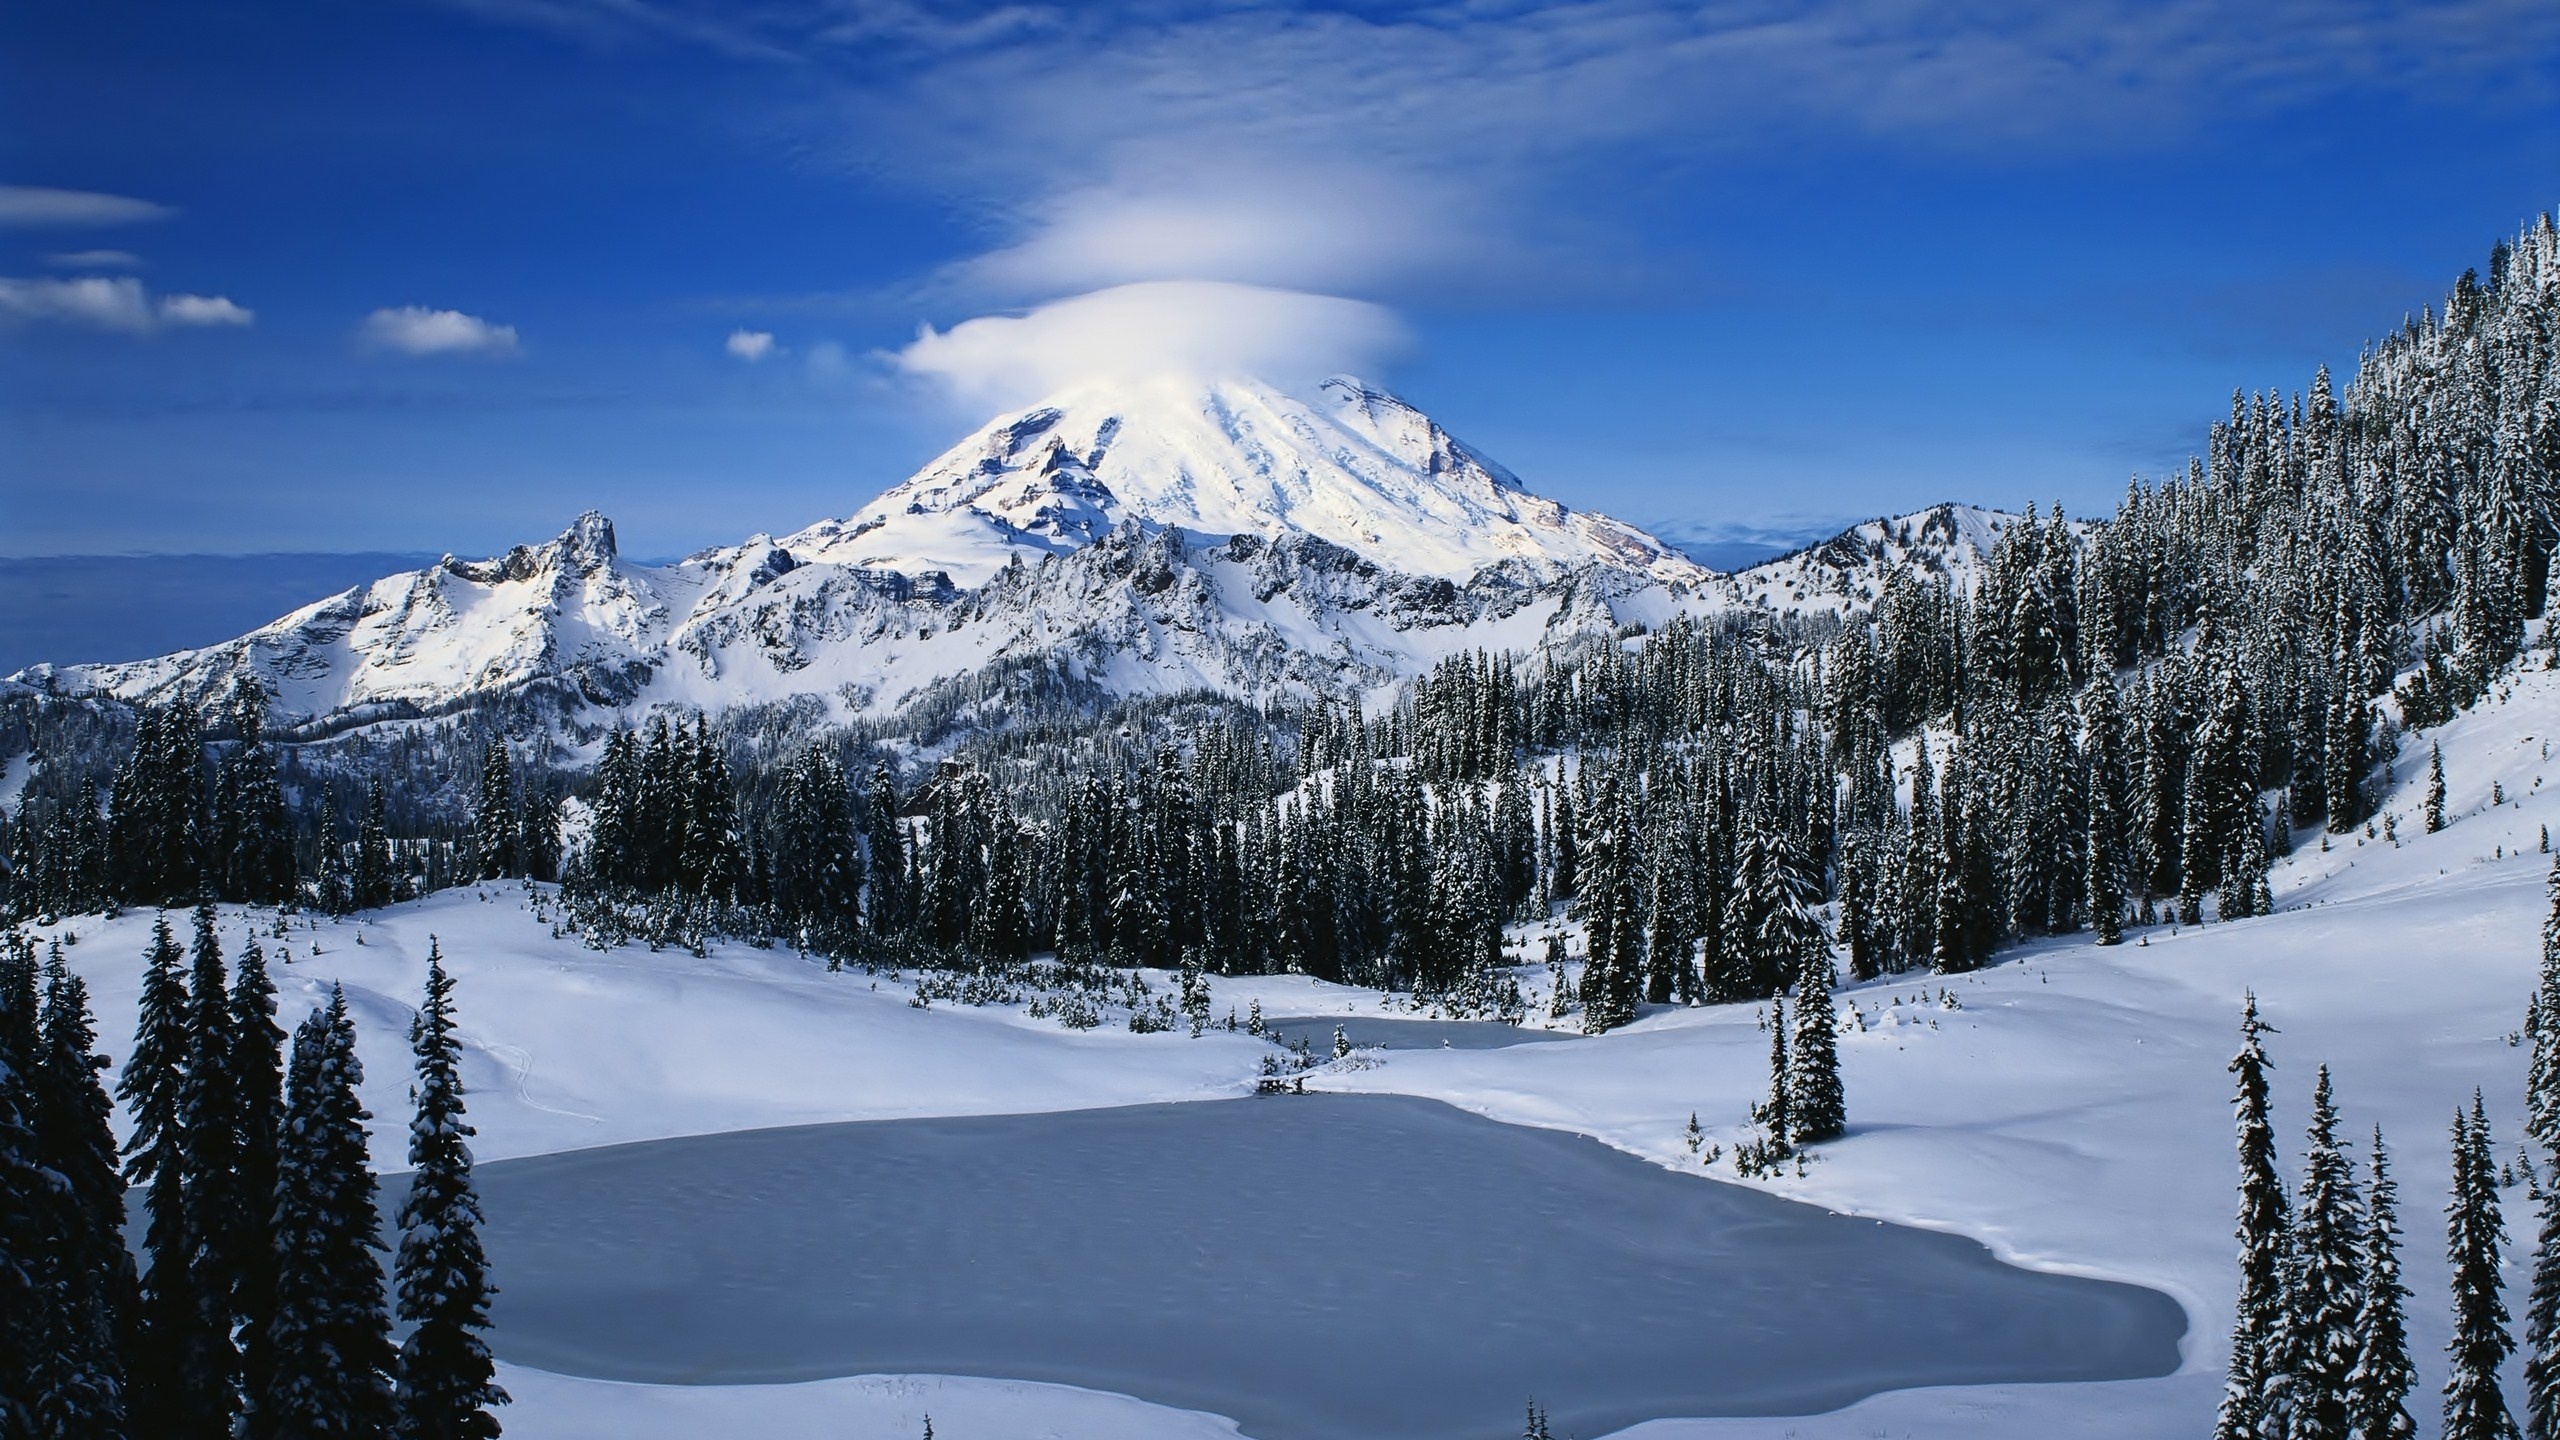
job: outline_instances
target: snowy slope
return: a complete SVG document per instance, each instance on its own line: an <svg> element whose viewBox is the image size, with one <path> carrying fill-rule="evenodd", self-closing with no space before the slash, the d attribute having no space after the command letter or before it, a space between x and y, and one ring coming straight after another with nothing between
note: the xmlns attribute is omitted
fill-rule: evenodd
<svg viewBox="0 0 2560 1440"><path fill-rule="evenodd" d="M617 708L666 702L712 709L801 695L825 696L839 716L890 714L950 681L1001 666L1037 682L1123 696L1205 689L1261 700L1358 693L1410 676L1462 647L1527 648L1547 636L1606 629L1724 603L1719 579L1638 530L1541 499L1400 400L1340 379L1313 405L1252 382L1158 382L1079 392L995 423L852 517L648 567L621 558L607 519L591 512L554 540L481 563L455 559L344 592L226 644L130 664L34 667L17 678L67 693L206 702L246 674L270 689L279 721L435 712L479 696L548 685L574 701Z"/></svg>
<svg viewBox="0 0 2560 1440"><path fill-rule="evenodd" d="M2421 1423L2431 1412L2448 1325L2440 1217L2449 1116L2482 1086L2505 1159L2519 1139L2524 1053L2509 1044L2533 981L2551 857L2537 851L2542 826L2560 825L2560 673L2533 670L2403 752L2382 813L2397 817L2398 839L2302 835L2273 876L2280 914L2197 929L2139 931L2112 951L2067 937L2016 950L1974 977L1894 977L1843 992L1865 1028L1842 1039L1852 1127L1804 1176L1766 1183L1832 1209L1964 1232L2016 1262L2140 1282L2174 1295L2191 1315L2184 1368L2156 1382L1898 1391L1832 1414L1783 1420L1661 1421L1627 1432L1652 1440L1753 1436L2143 1436L2202 1433L2218 1391L2233 1283L2229 1059L2243 992L2254 991L2271 1024L2282 1164L2296 1167L2313 1068L2331 1065L2349 1138L2387 1128L2400 1181ZM723 946L706 959L629 950L598 954L553 937L514 889L449 892L360 921L293 923L291 966L279 967L288 1016L343 979L364 1031L377 1156L396 1156L406 1104L400 1035L432 932L458 974L481 1154L517 1155L630 1139L832 1119L1010 1112L1234 1095L1248 1087L1259 1049L1243 1036L1067 1032L1008 1010L916 1010L899 985L828 972L785 953ZM1493 1050L1394 1052L1365 1069L1318 1073L1313 1086L1427 1095L1510 1122L1572 1130L1703 1177L1680 1137L1691 1111L1726 1141L1764 1087L1767 1039L1751 1006L1658 1011L1607 1037ZM1175 1440L1233 1433L1222 1421L1083 1392L997 1380L875 1377L744 1389L627 1387L510 1369L509 1433L535 1440L598 1437L910 1435L929 1410L940 1433L1035 1434ZM80 920L73 956L96 989L106 1049L124 1050L148 916ZM1378 1010L1375 993L1280 977L1213 981L1216 1012L1258 1000L1269 1015ZM2444 746L2452 824L2434 836L2416 824L2428 741ZM2504 1192L2511 1233L2530 1226L2523 1189ZM2511 1248L2510 1304L2519 1305L2526 1264Z"/></svg>
<svg viewBox="0 0 2560 1440"><path fill-rule="evenodd" d="M1807 548L1732 573L1728 593L1741 605L1784 612L1838 612L1865 608L1882 593L1886 575L1903 571L1924 582L1942 577L1961 592L1981 576L2001 535L2026 517L1976 506L1944 503L1907 515L1864 522ZM2091 527L2085 522L2072 522L2073 533L2085 538Z"/></svg>

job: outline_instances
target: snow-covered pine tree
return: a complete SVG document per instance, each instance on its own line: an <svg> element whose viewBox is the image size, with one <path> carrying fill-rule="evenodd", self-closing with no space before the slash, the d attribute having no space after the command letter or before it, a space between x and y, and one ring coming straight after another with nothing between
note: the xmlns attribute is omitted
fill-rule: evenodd
<svg viewBox="0 0 2560 1440"><path fill-rule="evenodd" d="M2443 1440L2513 1440L2518 1433L2499 1384L2498 1371L2513 1348L2499 1276L2503 1233L2489 1126L2477 1091L2468 1116L2457 1110L2452 1132L2453 1181L2448 1208L2448 1261L2452 1271L2454 1330L2447 1347L2450 1371L2443 1390Z"/></svg>
<svg viewBox="0 0 2560 1440"><path fill-rule="evenodd" d="M2431 744L2428 778L2424 802L2424 827L2427 834L2442 831L2446 823L2445 809L2446 788L2440 744Z"/></svg>
<svg viewBox="0 0 2560 1440"><path fill-rule="evenodd" d="M125 1433L124 1363L116 1327L133 1287L132 1257L124 1241L125 1197L111 1126L112 1107L99 1078L104 1059L94 1054L94 1029L84 981L67 970L57 943L48 957L39 1049L33 1073L31 1119L40 1164L62 1180L55 1220L39 1246L21 1253L36 1257L49 1291L50 1333L26 1396L35 1436L106 1437Z"/></svg>
<svg viewBox="0 0 2560 1440"><path fill-rule="evenodd" d="M479 1232L482 1216L472 1177L472 1160L451 1005L452 982L442 966L439 946L431 936L425 999L410 1028L416 1076L408 1158L413 1175L399 1214L401 1233L394 1269L398 1319L413 1328L399 1351L394 1433L401 1440L495 1440L501 1429L489 1410L509 1398L494 1382L494 1363L481 1332L488 1328L491 1288Z"/></svg>
<svg viewBox="0 0 2560 1440"><path fill-rule="evenodd" d="M2397 1189L2390 1175L2383 1134L2379 1126L2374 1129L2365 1202L2365 1223L2356 1332L2356 1360L2347 1377L2346 1434L2353 1440L2414 1440L2415 1426L2405 1407L2417 1378L2407 1346L2404 1309L2409 1294L2401 1279L2398 1257Z"/></svg>
<svg viewBox="0 0 2560 1440"><path fill-rule="evenodd" d="M314 1011L295 1032L291 1064L291 1089L280 1151L273 1235L278 1261L275 1314L271 1332L274 1362L259 1410L271 1434L284 1437L326 1436L354 1440L385 1440L392 1421L391 1373L395 1362L384 1290L373 1175L367 1165L364 1110L357 1093L363 1075L342 991L333 993L329 1006Z"/></svg>
<svg viewBox="0 0 2560 1440"><path fill-rule="evenodd" d="M255 1411L273 1361L269 1333L273 1313L276 1257L268 1233L276 1182L278 1148L283 1120L283 1047L286 1037L276 1020L277 1000L261 944L251 935L234 970L229 1003L231 1093L238 1118L233 1252L238 1260L231 1303L239 1325L241 1392L249 1412L244 1431L249 1440L261 1440L270 1433Z"/></svg>
<svg viewBox="0 0 2560 1440"><path fill-rule="evenodd" d="M2283 1320L2283 1283L2289 1224L2286 1198L2276 1166L2267 1074L2272 1067L2259 1038L2272 1030L2260 1020L2253 993L2245 996L2241 1048L2227 1069L2237 1077L2234 1104L2240 1174L2238 1224L2240 1284L2236 1302L2225 1390L2217 1416L2214 1440L2247 1440L2257 1434L2265 1406L2267 1350Z"/></svg>
<svg viewBox="0 0 2560 1440"><path fill-rule="evenodd" d="M195 1291L188 1223L183 1100L188 1052L188 999L180 969L183 954L164 915L157 920L144 963L134 1044L117 1086L133 1122L125 1146L125 1181L144 1190L145 1226L133 1342L127 1356L129 1420L139 1434L189 1436L206 1433L195 1421L181 1373L181 1359L196 1343L194 1333L206 1312Z"/></svg>
<svg viewBox="0 0 2560 1440"><path fill-rule="evenodd" d="M2083 747L2087 825L2084 847L2085 903L2098 946L2121 944L2127 867L2123 720L2113 680L2102 673L2091 680L2084 692L2080 715L2086 736Z"/></svg>
<svg viewBox="0 0 2560 1440"><path fill-rule="evenodd" d="M59 1326L55 1297L49 1293L41 1263L52 1215L63 1204L63 1180L42 1165L32 1119L32 1074L17 1046L0 1044L0 1433L13 1436L35 1434L28 1403L41 1384L45 1355ZM15 1024L21 999L0 991L0 1024ZM34 1030L33 1016L27 1016L26 1030Z"/></svg>
<svg viewBox="0 0 2560 1440"><path fill-rule="evenodd" d="M2358 1356L2356 1326L2362 1300L2363 1228L2352 1170L2339 1147L2329 1072L2324 1064L2317 1073L2298 1205L2290 1232L2291 1250L2285 1280L2285 1312L2279 1331L2267 1346L2266 1398L2271 1421L2281 1421L2283 1436L2304 1440L2345 1435L2349 1377Z"/></svg>
<svg viewBox="0 0 2560 1440"><path fill-rule="evenodd" d="M1752 1108L1752 1119L1768 1132L1768 1143L1774 1154L1785 1155L1793 1128L1791 1112L1791 1095L1787 1013L1784 995L1772 997L1767 1023L1771 1036L1769 1093L1765 1102Z"/></svg>
<svg viewBox="0 0 2560 1440"><path fill-rule="evenodd" d="M510 873L515 856L517 797L507 745L503 738L491 738L482 764L469 844L478 879L499 879Z"/></svg>
<svg viewBox="0 0 2560 1440"><path fill-rule="evenodd" d="M1827 944L1806 947L1796 983L1798 1000L1786 1074L1788 1138L1796 1146L1817 1144L1837 1137L1845 1131L1845 1099L1840 1068L1835 1011L1831 991L1836 975Z"/></svg>
<svg viewBox="0 0 2560 1440"><path fill-rule="evenodd" d="M2523 1432L2528 1440L2556 1440L2560 1435L2560 1182L2543 1189L2539 1196L2536 1234L2523 1345L2524 1415Z"/></svg>
<svg viewBox="0 0 2560 1440"><path fill-rule="evenodd" d="M240 1192L238 1165L242 1119L235 1090L229 985L212 904L204 902L195 910L189 986L188 1049L180 1091L179 1145L185 1192L184 1209L192 1293L202 1312L179 1356L181 1382L194 1423L229 1432L240 1407L240 1361L235 1339L234 1295L241 1271L239 1213L249 1198Z"/></svg>

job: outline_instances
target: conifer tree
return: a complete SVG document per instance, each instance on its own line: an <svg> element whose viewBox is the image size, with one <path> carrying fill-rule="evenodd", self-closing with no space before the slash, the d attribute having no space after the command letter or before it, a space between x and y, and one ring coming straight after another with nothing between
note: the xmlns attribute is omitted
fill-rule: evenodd
<svg viewBox="0 0 2560 1440"><path fill-rule="evenodd" d="M183 1100L188 1052L187 996L180 970L182 954L164 915L157 921L144 964L135 1041L117 1087L133 1122L125 1148L125 1180L144 1189L145 1227L136 1320L137 1338L128 1358L128 1414L137 1432L149 1436L196 1437L211 1433L195 1422L180 1360L197 1346L196 1332L206 1312L195 1290L188 1222Z"/></svg>
<svg viewBox="0 0 2560 1440"><path fill-rule="evenodd" d="M2446 789L2440 744L2433 744L2430 750L2429 771L2424 803L2424 829L2428 834L2442 831L2446 823L2445 810Z"/></svg>
<svg viewBox="0 0 2560 1440"><path fill-rule="evenodd" d="M1752 1119L1768 1131L1769 1143L1779 1155L1786 1153L1794 1127L1791 1112L1791 1067L1789 1054L1787 1018L1784 996L1772 997L1768 1021L1771 1037L1769 1094L1766 1102L1753 1108Z"/></svg>
<svg viewBox="0 0 2560 1440"><path fill-rule="evenodd" d="M209 902L196 908L189 987L188 1046L179 1095L179 1157L184 1176L184 1222L192 1296L201 1311L178 1358L191 1423L212 1428L210 1433L230 1433L239 1408L239 1358L235 1342L234 1294L241 1272L239 1211L250 1199L239 1190L238 1160L242 1118L236 1098L228 979L216 928L216 912Z"/></svg>
<svg viewBox="0 0 2560 1440"><path fill-rule="evenodd" d="M230 1090L238 1118L233 1253L237 1260L231 1306L239 1322L241 1392L248 1411L244 1428L249 1440L261 1440L271 1433L255 1408L266 1391L272 1356L269 1332L273 1316L276 1257L267 1232L276 1187L278 1147L283 1120L283 1047L286 1037L276 1021L277 1001L262 947L253 935L245 944L233 976L229 1007Z"/></svg>
<svg viewBox="0 0 2560 1440"><path fill-rule="evenodd" d="M134 1289L132 1258L124 1240L125 1196L110 1119L113 1109L99 1077L106 1060L94 1053L94 1030L84 981L65 967L58 943L48 958L42 1026L31 1091L35 1146L43 1168L61 1178L55 1217L39 1247L30 1251L49 1290L49 1334L27 1397L33 1435L52 1437L109 1437L125 1433L125 1377L117 1325Z"/></svg>
<svg viewBox="0 0 2560 1440"><path fill-rule="evenodd" d="M2283 1420L2283 1434L2304 1439L2345 1435L2348 1380L2358 1355L2357 1322L2362 1300L2364 1238L2352 1171L2338 1144L2329 1073L2325 1064L2317 1071L2298 1208L2291 1231L2292 1250L2286 1276L2285 1312L2278 1335L2269 1345L2266 1397L2271 1412Z"/></svg>
<svg viewBox="0 0 2560 1440"><path fill-rule="evenodd" d="M2269 1117L2268 1059L2259 1038L2272 1029L2260 1021L2253 993L2245 998L2241 1048L2227 1069L2237 1077L2234 1103L2240 1173L2238 1224L2240 1278L2225 1388L2214 1432L2216 1440L2243 1440L2256 1434L2265 1408L2268 1350L2283 1319L2283 1282L2289 1223L2286 1197L2276 1168L2274 1139Z"/></svg>
<svg viewBox="0 0 2560 1440"><path fill-rule="evenodd" d="M2443 1440L2512 1440L2518 1434L2499 1385L2498 1372L2513 1347L2500 1283L2502 1228L2489 1126L2477 1092L2469 1116L2457 1111L2452 1131L2453 1183L2448 1208L2448 1260L2452 1270L2454 1333L2447 1346L2450 1373L2443 1390Z"/></svg>
<svg viewBox="0 0 2560 1440"><path fill-rule="evenodd" d="M343 994L334 991L328 1007L314 1010L294 1034L287 1118L280 1145L273 1239L278 1259L272 1369L259 1410L270 1433L281 1437L328 1436L356 1440L385 1440L393 1420L390 1378L395 1359L390 1340L373 1176L367 1165L364 1121L369 1118L357 1095L363 1074Z"/></svg>
<svg viewBox="0 0 2560 1440"><path fill-rule="evenodd" d="M2347 1378L2346 1434L2354 1440L2412 1440L2416 1428L2405 1407L2417 1378L2407 1346L2404 1309L2408 1294L2399 1271L2396 1186L2390 1176L2382 1131L2375 1127L2366 1197L2362 1271L2356 1327L2357 1358Z"/></svg>
<svg viewBox="0 0 2560 1440"><path fill-rule="evenodd" d="M2102 673L2089 683L2082 706L2085 743L2087 833L2084 841L2085 901L2097 945L2118 945L2126 902L2124 880L2127 863L2124 800L2123 724L2113 680Z"/></svg>
<svg viewBox="0 0 2560 1440"><path fill-rule="evenodd" d="M395 881L387 823L387 796L381 779L377 776L369 785L357 843L353 881L355 909L375 909L391 904L395 897Z"/></svg>
<svg viewBox="0 0 2560 1440"><path fill-rule="evenodd" d="M425 1002L412 1023L410 1038L416 1066L415 1103L408 1157L413 1176L399 1215L401 1234L395 1265L398 1319L413 1328L400 1350L394 1433L401 1440L494 1440L500 1429L489 1409L508 1400L494 1381L494 1363L482 1334L489 1326L490 1285L479 1230L482 1217L473 1179L469 1140L451 1003L452 984L431 936Z"/></svg>
<svg viewBox="0 0 2560 1440"><path fill-rule="evenodd" d="M1801 1147L1837 1138L1845 1129L1845 1100L1840 1070L1835 1012L1831 992L1835 977L1833 962L1826 946L1806 948L1797 980L1798 1003L1787 1069L1787 1116L1790 1142Z"/></svg>
<svg viewBox="0 0 2560 1440"><path fill-rule="evenodd" d="M41 1383L42 1357L53 1338L53 1306L40 1265L51 1214L63 1204L61 1179L41 1164L33 1123L31 1074L16 1046L0 1045L0 1435L33 1434L28 1402ZM15 1020L19 1001L16 996L0 992L0 1024Z"/></svg>
<svg viewBox="0 0 2560 1440"><path fill-rule="evenodd" d="M503 739L492 739L488 746L482 767L470 843L476 879L499 879L510 873L516 847L516 813L518 806L507 746Z"/></svg>
<svg viewBox="0 0 2560 1440"><path fill-rule="evenodd" d="M2538 1197L2538 1221L2526 1319L2523 1373L2525 1398L2523 1431L2528 1440L2553 1440L2560 1435L2560 1182L2546 1186Z"/></svg>

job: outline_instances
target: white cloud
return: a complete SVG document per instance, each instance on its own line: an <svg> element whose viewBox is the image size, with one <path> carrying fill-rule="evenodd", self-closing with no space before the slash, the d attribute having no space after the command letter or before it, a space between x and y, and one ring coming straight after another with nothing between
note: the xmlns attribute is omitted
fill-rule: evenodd
<svg viewBox="0 0 2560 1440"><path fill-rule="evenodd" d="M169 325L191 327L247 327L254 322L254 312L225 297L179 294L162 297L157 311L161 320Z"/></svg>
<svg viewBox="0 0 2560 1440"><path fill-rule="evenodd" d="M49 254L43 258L47 264L66 269L134 269L143 267L144 262L140 256L132 252L115 249L89 249Z"/></svg>
<svg viewBox="0 0 2560 1440"><path fill-rule="evenodd" d="M174 208L144 200L102 193L51 188L0 185L0 227L17 228L110 226L162 220L177 214Z"/></svg>
<svg viewBox="0 0 2560 1440"><path fill-rule="evenodd" d="M728 354L751 363L762 360L775 350L775 337L771 332L752 331L741 328L730 334L724 344Z"/></svg>
<svg viewBox="0 0 2560 1440"><path fill-rule="evenodd" d="M139 280L129 277L90 276L67 279L0 279L0 317L61 323L140 335L164 327L246 327L253 323L255 313L225 297L186 294L166 295L154 300Z"/></svg>
<svg viewBox="0 0 2560 1440"><path fill-rule="evenodd" d="M379 309L367 317L360 334L371 346L410 355L479 353L497 355L513 353L519 348L515 327L500 325L458 311L411 306Z"/></svg>
<svg viewBox="0 0 2560 1440"><path fill-rule="evenodd" d="M1217 281L1154 281L1119 286L1044 304L1022 314L979 317L939 331L928 327L890 359L901 371L936 382L963 404L979 411L1028 403L1081 381L1175 373L1215 376L1247 374L1286 384L1378 365L1407 344L1406 330L1390 312L1373 304L1337 297Z"/></svg>
<svg viewBox="0 0 2560 1440"><path fill-rule="evenodd" d="M154 326L154 314L141 283L133 278L83 277L74 279L0 279L0 314L27 320L42 320L137 334L148 333Z"/></svg>

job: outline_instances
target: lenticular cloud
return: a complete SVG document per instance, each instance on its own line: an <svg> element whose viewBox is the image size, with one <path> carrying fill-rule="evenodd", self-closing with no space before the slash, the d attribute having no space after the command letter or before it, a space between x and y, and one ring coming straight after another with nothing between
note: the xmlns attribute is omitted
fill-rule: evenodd
<svg viewBox="0 0 2560 1440"><path fill-rule="evenodd" d="M1027 403L1080 383L1168 374L1257 377L1285 385L1339 371L1368 369L1390 358L1408 343L1405 328L1389 310L1363 301L1273 288L1215 281L1150 281L1119 286L1044 304L1025 313L974 318L941 331L926 326L912 343L890 357L901 371L940 383L961 403L985 410Z"/></svg>

